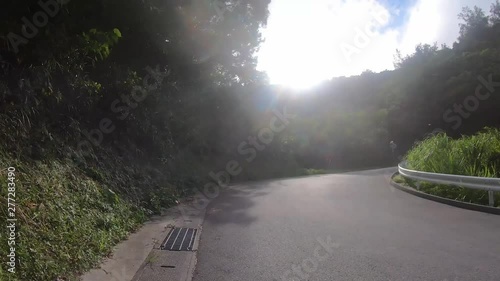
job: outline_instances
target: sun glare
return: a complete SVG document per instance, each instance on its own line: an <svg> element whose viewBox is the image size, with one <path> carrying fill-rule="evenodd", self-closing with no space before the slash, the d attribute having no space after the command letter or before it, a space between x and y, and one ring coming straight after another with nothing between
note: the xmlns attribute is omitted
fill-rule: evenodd
<svg viewBox="0 0 500 281"><path fill-rule="evenodd" d="M276 84L285 86L294 90L306 90L320 83L324 80L320 72L314 70L320 67L306 67L302 65L292 65L290 66L277 67L274 74L273 72L269 73L270 79L271 84Z"/></svg>
<svg viewBox="0 0 500 281"><path fill-rule="evenodd" d="M290 2L290 9L286 11L271 8L271 15L268 27L262 31L265 42L259 54L259 69L267 73L272 84L278 84L296 90L305 90L313 87L330 78L335 71L334 67L335 45L335 39L330 32L330 28L338 19L321 5L306 5Z"/></svg>
<svg viewBox="0 0 500 281"><path fill-rule="evenodd" d="M357 75L368 69L375 71L381 71L392 68L393 50L388 48L387 44L394 45L396 33L386 32L390 40L380 35L382 26L387 23L388 13L380 4L368 0L346 1L334 1L326 0L306 2L301 1L273 0L270 7L270 16L267 27L262 30L262 35L265 40L258 54L259 59L258 70L266 72L272 84L277 84L296 90L306 90L334 77ZM379 18L381 14L386 15L385 21ZM286 5L287 9L279 9L279 5Z"/></svg>
<svg viewBox="0 0 500 281"><path fill-rule="evenodd" d="M282 38L288 35L284 35L276 38L268 38L275 44L269 44L267 49L260 56L260 69L265 71L268 75L271 83L285 86L294 90L306 90L319 84L323 81L332 78L332 65L334 65L326 54L325 46L329 43L318 34L307 38L294 39ZM293 46L287 45L290 42L294 42Z"/></svg>

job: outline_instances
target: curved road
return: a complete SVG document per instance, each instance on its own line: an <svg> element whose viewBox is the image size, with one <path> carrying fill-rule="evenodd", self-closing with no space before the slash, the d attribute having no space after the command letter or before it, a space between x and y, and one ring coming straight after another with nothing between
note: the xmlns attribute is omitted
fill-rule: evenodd
<svg viewBox="0 0 500 281"><path fill-rule="evenodd" d="M420 198L392 188L388 181L396 168L349 173L269 181L240 185L225 191L209 205L203 227L194 281L336 280L412 280L466 281L473 280L500 280L500 216L491 215L457 208Z"/></svg>

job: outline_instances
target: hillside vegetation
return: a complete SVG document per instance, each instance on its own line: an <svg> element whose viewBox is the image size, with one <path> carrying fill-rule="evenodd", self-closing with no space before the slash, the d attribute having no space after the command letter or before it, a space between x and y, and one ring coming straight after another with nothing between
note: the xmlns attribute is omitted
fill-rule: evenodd
<svg viewBox="0 0 500 281"><path fill-rule="evenodd" d="M15 167L17 233L16 252L18 262L15 274L9 274L5 254L0 269L0 280L54 280L58 277L72 279L98 263L112 248L151 215L198 190L203 193L205 184L220 181L221 171L234 170L226 181L248 180L308 174L318 171L395 165L388 143L395 140L400 155L437 128L451 137L440 136L442 143L464 135L472 135L486 126L498 128L500 119L498 87L500 82L500 3L494 2L489 15L476 8L464 8L459 38L453 46L418 45L412 55L396 57L395 70L378 73L366 72L358 76L335 78L299 95L287 89L269 84L265 75L257 70L255 53L262 41L260 30L267 22L269 0L226 1L223 10L209 1L109 0L44 1L27 0L6 2L1 12L0 79L0 199L7 203L9 167ZM33 26L33 16L41 10L48 14L46 23ZM0 232L0 249L3 254L9 251L6 232ZM495 168L470 165L469 169L493 173ZM7 208L1 207L0 223L6 226ZM489 136L498 139L498 131L490 131Z"/></svg>
<svg viewBox="0 0 500 281"><path fill-rule="evenodd" d="M408 167L415 170L438 173L484 177L500 178L500 130L496 129L488 129L475 135L462 137L454 140L444 134L439 134L424 140L416 145L413 149L409 151L406 157ZM486 191L460 187L452 187L427 183L420 183L418 186L419 190L436 195L456 200L475 203L479 204L488 205L488 192ZM500 205L500 199L497 195L495 206ZM407 180L412 186L416 186L415 181Z"/></svg>

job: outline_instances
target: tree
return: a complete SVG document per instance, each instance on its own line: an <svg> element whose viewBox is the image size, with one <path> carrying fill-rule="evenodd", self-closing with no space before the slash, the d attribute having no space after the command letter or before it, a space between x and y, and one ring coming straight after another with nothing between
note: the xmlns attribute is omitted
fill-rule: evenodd
<svg viewBox="0 0 500 281"><path fill-rule="evenodd" d="M494 4L493 2L490 7L490 14L489 21L491 25L495 25L499 23L500 23L500 1L498 0L496 0Z"/></svg>
<svg viewBox="0 0 500 281"><path fill-rule="evenodd" d="M481 40L488 26L488 17L484 13L482 9L474 5L474 8L464 7L461 12L457 17L465 22L459 24L460 30L459 35L459 41L476 40Z"/></svg>

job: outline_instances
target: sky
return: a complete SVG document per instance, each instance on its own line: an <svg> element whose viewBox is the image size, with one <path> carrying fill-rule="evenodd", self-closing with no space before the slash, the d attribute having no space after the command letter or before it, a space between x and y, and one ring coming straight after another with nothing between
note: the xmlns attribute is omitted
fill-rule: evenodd
<svg viewBox="0 0 500 281"><path fill-rule="evenodd" d="M397 48L404 55L413 53L416 45L420 43L453 45L459 35L459 22L458 15L464 6L479 6L489 15L489 7L494 0L323 0L272 0L269 9L270 13L267 26L261 31L265 40L258 53L258 69L267 73L272 84L277 84L299 89L304 89L334 77L357 75L366 70L377 72L394 69L394 57Z"/></svg>

